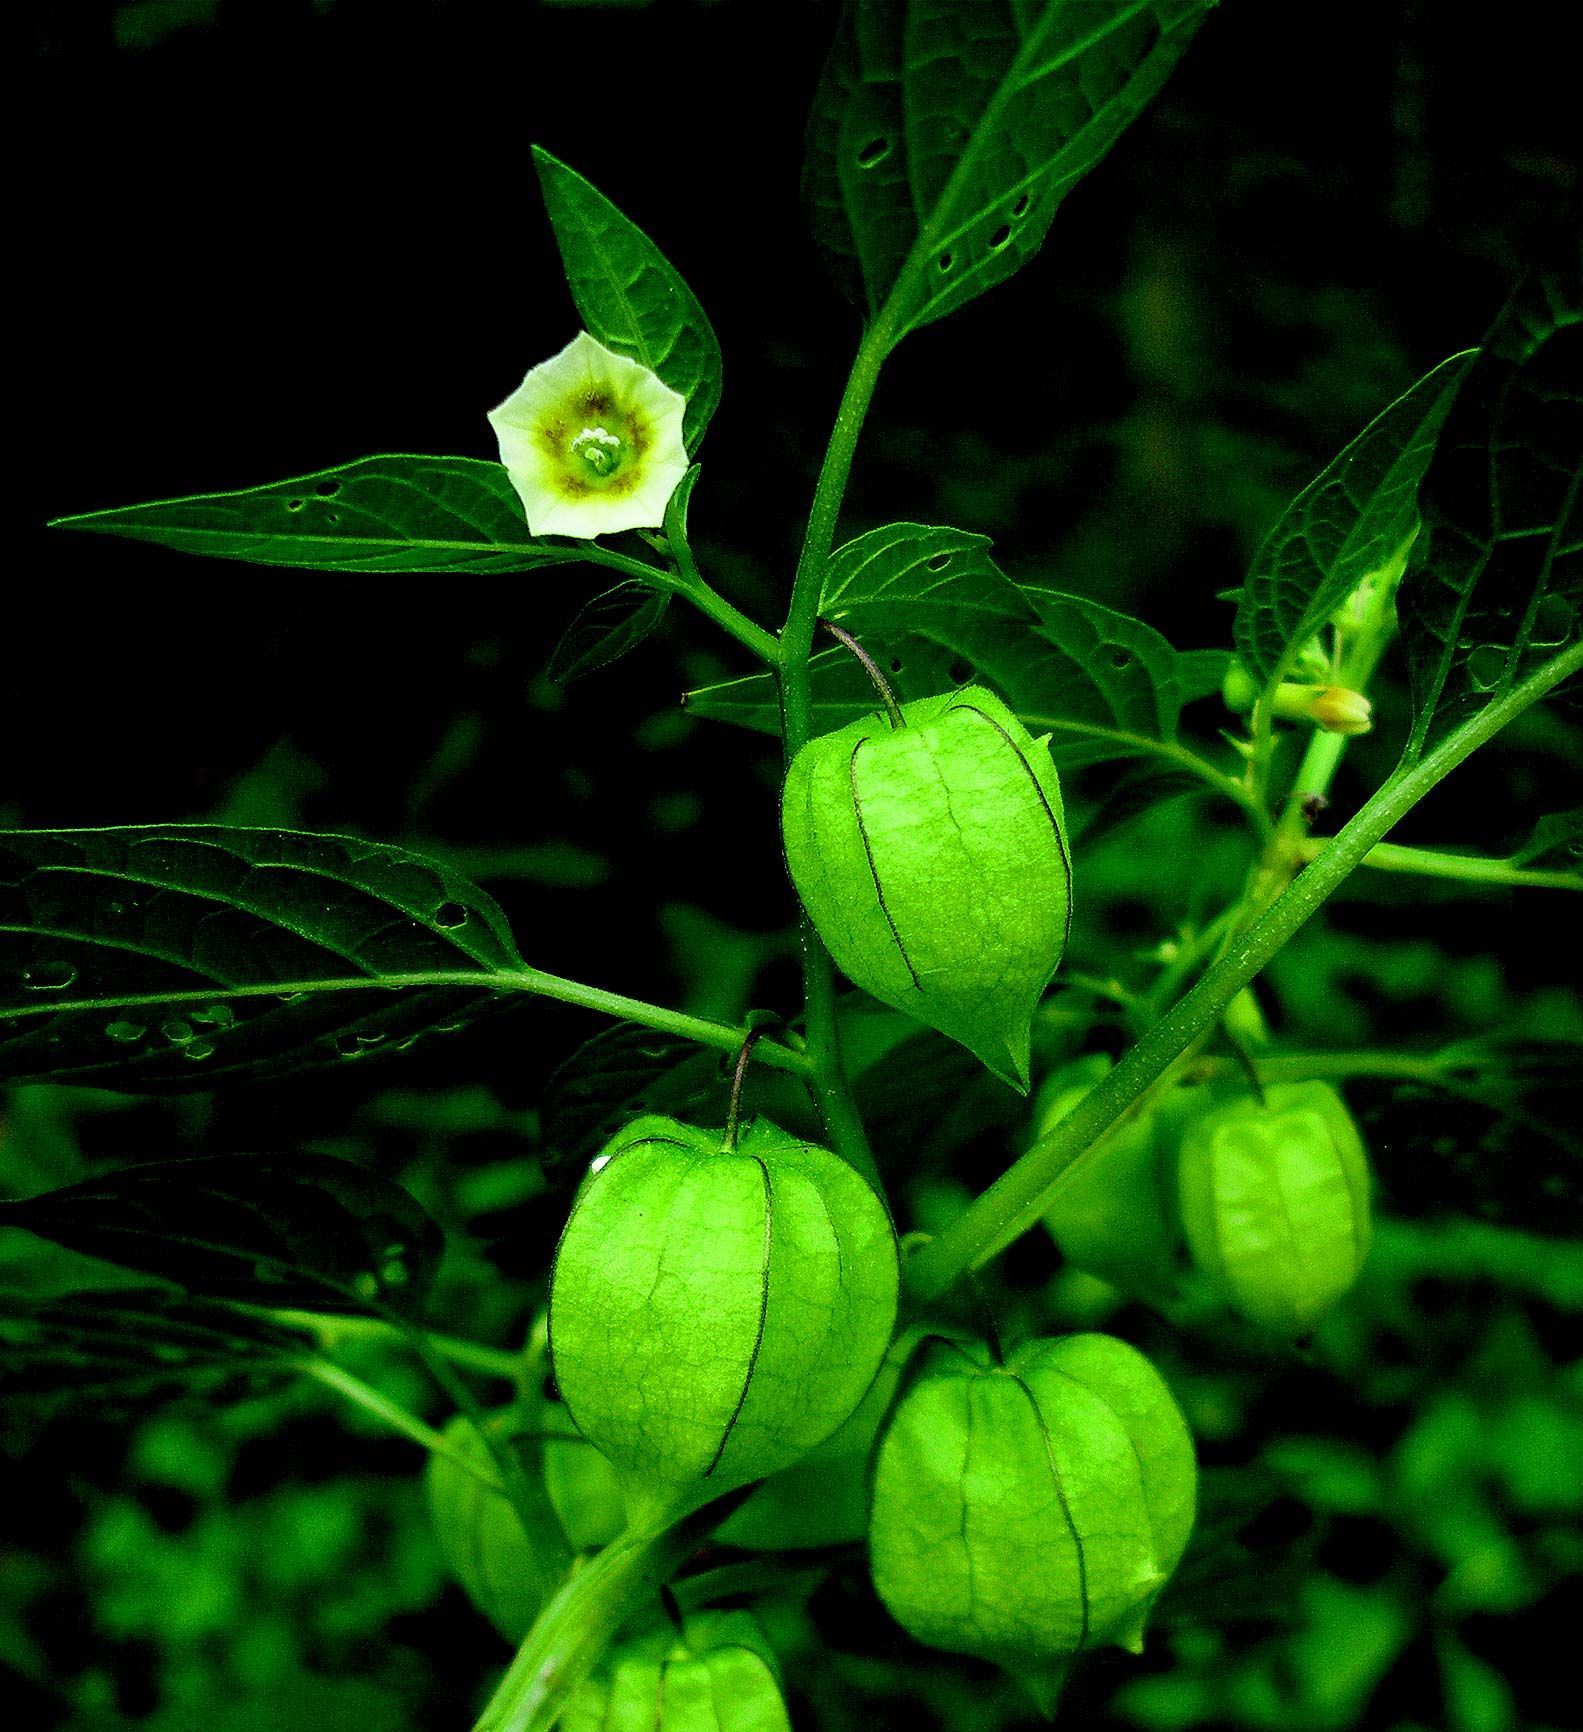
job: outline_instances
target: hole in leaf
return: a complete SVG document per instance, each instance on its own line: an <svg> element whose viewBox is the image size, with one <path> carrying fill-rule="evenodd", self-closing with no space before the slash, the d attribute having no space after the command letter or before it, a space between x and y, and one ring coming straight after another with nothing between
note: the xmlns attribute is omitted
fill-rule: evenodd
<svg viewBox="0 0 1583 1732"><path fill-rule="evenodd" d="M1118 671L1124 671L1132 665L1133 657L1130 651L1123 649L1116 649L1111 652L1109 659L1112 667Z"/></svg>
<svg viewBox="0 0 1583 1732"><path fill-rule="evenodd" d="M324 481L317 484L315 490L316 494L322 497L333 497L339 493L342 484L338 481Z"/></svg>
<svg viewBox="0 0 1583 1732"><path fill-rule="evenodd" d="M937 267L942 275L950 272L954 264L954 256L949 250L940 254L937 259Z"/></svg>
<svg viewBox="0 0 1583 1732"><path fill-rule="evenodd" d="M1014 221L1022 219L1027 213L1030 206L1030 195L1025 192L1016 200L1009 213Z"/></svg>
<svg viewBox="0 0 1583 1732"><path fill-rule="evenodd" d="M902 671L903 663L899 658L892 658L889 665L889 670L893 675L898 674Z"/></svg>
<svg viewBox="0 0 1583 1732"><path fill-rule="evenodd" d="M461 926L467 919L467 909L462 905L453 901L448 901L441 904L434 914L435 923L442 928L453 928Z"/></svg>
<svg viewBox="0 0 1583 1732"><path fill-rule="evenodd" d="M879 136L866 141L857 152L856 159L860 167L868 168L876 166L889 155L892 147L892 140L884 136Z"/></svg>
<svg viewBox="0 0 1583 1732"><path fill-rule="evenodd" d="M1005 246L1011 235L1011 229L1009 225L1003 224L993 231L989 237L988 244L991 250L996 251Z"/></svg>
<svg viewBox="0 0 1583 1732"><path fill-rule="evenodd" d="M955 685L962 685L968 683L973 677L975 671L971 663L958 657L951 664L948 670L948 676Z"/></svg>
<svg viewBox="0 0 1583 1732"><path fill-rule="evenodd" d="M1559 595L1549 595L1542 600L1536 610L1532 630L1532 642L1543 645L1557 644L1566 640L1574 627L1575 609L1567 599Z"/></svg>
<svg viewBox="0 0 1583 1732"><path fill-rule="evenodd" d="M65 989L77 979L77 970L72 964L63 961L37 964L20 971L20 983L24 989L50 991Z"/></svg>
<svg viewBox="0 0 1583 1732"><path fill-rule="evenodd" d="M331 511L326 514L326 519L329 524L334 525L338 524L340 520L340 513Z"/></svg>
<svg viewBox="0 0 1583 1732"><path fill-rule="evenodd" d="M1507 653L1497 646L1487 644L1474 647L1467 658L1467 669L1470 682L1476 690L1485 691L1492 689L1498 684L1505 670Z"/></svg>
<svg viewBox="0 0 1583 1732"><path fill-rule="evenodd" d="M303 509L306 500L300 498L291 499L286 502L286 509L291 512L297 512Z"/></svg>
<svg viewBox="0 0 1583 1732"><path fill-rule="evenodd" d="M927 562L927 568L931 571L937 572L942 571L949 565L951 558L949 553L942 552L934 555Z"/></svg>

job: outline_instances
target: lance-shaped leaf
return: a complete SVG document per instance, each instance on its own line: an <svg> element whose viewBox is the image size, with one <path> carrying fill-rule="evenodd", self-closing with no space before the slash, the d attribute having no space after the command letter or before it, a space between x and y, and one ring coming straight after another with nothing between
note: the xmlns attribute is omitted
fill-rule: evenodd
<svg viewBox="0 0 1583 1732"><path fill-rule="evenodd" d="M1205 692L1211 670L1223 670L1222 655L1180 654L1152 627L1094 601L1040 586L1015 584L993 563L988 538L950 528L894 523L850 542L834 553L822 594L821 613L857 636L906 699L932 696L972 681L991 686L1032 731L1051 733L1050 754L1062 768L1132 755L1183 756L1176 742L1181 705ZM858 662L843 648L813 657L812 680L816 732L832 731L876 709L873 687ZM688 694L687 703L700 714L773 732L779 729L778 698L771 676L752 676Z"/></svg>
<svg viewBox="0 0 1583 1732"><path fill-rule="evenodd" d="M344 1060L402 1045L429 1028L455 1026L490 1003L490 983L521 964L503 916L494 901L438 862L395 848L344 837L195 825L0 833L0 1078L68 1081L142 1091L189 1090L231 1079Z"/></svg>
<svg viewBox="0 0 1583 1732"><path fill-rule="evenodd" d="M0 1204L0 1227L21 1227L68 1248L174 1282L195 1296L275 1307L354 1311L373 1305L416 1312L427 1294L444 1244L439 1227L402 1187L349 1161L293 1154L208 1158L137 1165L31 1198Z"/></svg>
<svg viewBox="0 0 1583 1732"><path fill-rule="evenodd" d="M304 1338L219 1302L189 1298L161 1289L111 1289L70 1294L40 1302L35 1296L0 1295L0 1385L7 1399L94 1398L141 1402L156 1394L173 1394L192 1387L209 1387L234 1377L286 1372L301 1364L309 1350Z"/></svg>
<svg viewBox="0 0 1583 1732"><path fill-rule="evenodd" d="M552 1073L544 1092L542 1116L545 1159L550 1165L588 1162L626 1123L643 1113L666 1112L698 1123L723 1119L727 1095L720 1054L703 1050L692 1041L629 1024L618 1024L586 1040Z"/></svg>
<svg viewBox="0 0 1583 1732"><path fill-rule="evenodd" d="M1410 676L1415 716L1404 762L1413 761L1527 676L1577 644L1583 628L1583 515L1578 498L1583 469L1583 263L1575 227L1555 248L1555 257L1532 271L1498 319L1456 398L1422 489L1423 528L1398 595Z"/></svg>
<svg viewBox="0 0 1583 1732"><path fill-rule="evenodd" d="M614 663L649 637L664 618L670 597L638 580L627 580L591 599L581 608L554 649L547 673L553 683L563 686Z"/></svg>
<svg viewBox="0 0 1583 1732"><path fill-rule="evenodd" d="M945 314L1014 272L1038 250L1062 198L1103 156L1164 83L1214 0L956 0L849 0L811 113L803 191L813 231L847 292L874 318L888 301L892 340Z"/></svg>
<svg viewBox="0 0 1583 1732"><path fill-rule="evenodd" d="M537 145L532 153L573 298L587 330L612 350L642 363L687 400L683 434L688 452L695 454L721 395L721 354L715 334L695 295L649 237L585 179Z"/></svg>
<svg viewBox="0 0 1583 1732"><path fill-rule="evenodd" d="M1297 654L1355 589L1402 559L1418 524L1418 489L1453 397L1471 359L1471 351L1443 361L1379 415L1289 505L1257 553L1239 601L1234 630L1238 656L1263 685L1272 685L1287 675Z"/></svg>
<svg viewBox="0 0 1583 1732"><path fill-rule="evenodd" d="M312 474L252 488L119 507L57 519L52 527L112 534L213 558L230 558L266 565L358 573L464 571L483 576L586 558L586 549L577 543L536 541L528 533L520 502L504 469L496 463L463 457L372 456Z"/></svg>
<svg viewBox="0 0 1583 1732"><path fill-rule="evenodd" d="M1545 815L1537 821L1529 838L1510 857L1510 864L1526 868L1583 869L1583 807L1575 807L1567 811Z"/></svg>

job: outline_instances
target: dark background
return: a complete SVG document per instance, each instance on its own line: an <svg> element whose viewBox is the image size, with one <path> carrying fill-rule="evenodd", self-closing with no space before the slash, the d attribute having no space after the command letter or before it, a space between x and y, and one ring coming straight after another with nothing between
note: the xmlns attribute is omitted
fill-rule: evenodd
<svg viewBox="0 0 1583 1732"><path fill-rule="evenodd" d="M577 330L528 159L538 141L591 178L658 241L704 302L725 350L725 388L691 515L706 573L766 625L783 609L805 504L858 331L806 235L797 199L803 120L833 23L832 5L756 0L614 8L357 0L77 1L37 9L29 131L14 194L18 490L27 557L13 566L0 646L0 823L29 827L211 818L345 831L446 849L505 904L529 962L619 989L734 1016L746 1001L791 1008L790 897L775 867L775 759L767 742L679 716L680 690L746 666L737 648L674 608L660 640L563 694L543 677L555 639L599 580L577 570L488 579L323 576L192 561L134 544L43 531L57 514L277 479L381 450L494 454L483 412ZM900 517L990 532L1006 565L1142 615L1185 647L1226 643L1233 587L1276 510L1382 405L1441 357L1476 342L1578 173L1577 77L1564 8L1527 0L1489 12L1416 0L1227 0L1159 99L1061 210L1041 258L1014 281L903 345L882 383L847 505L851 532ZM395 1073L374 1067L202 1101L81 1112L70 1133L88 1160L304 1144L367 1153L404 1172L416 1131L378 1128ZM1364 986L1360 1032L1445 1033L1447 981L1478 976L1452 1021L1502 1014L1484 960L1508 995L1568 988L1551 904L1498 896L1470 904L1398 890L1337 917L1364 953L1378 935L1430 934L1449 959L1401 994ZM412 1057L398 1084L441 1094L486 1078L498 1108L443 1158L463 1168L494 1156L593 1018L539 1005ZM1504 851L1576 788L1562 722L1534 722L1517 753L1470 767L1415 818L1413 836ZM142 1636L83 1635L82 1586L50 1576L47 1658L62 1677L109 1652L101 1697L29 1690L40 1723L135 1724L162 1699ZM123 1432L85 1419L32 1435L25 1555L60 1554L125 1472ZM1476 1161L1431 1185L1402 1167L1387 1181L1407 1215L1451 1208L1543 1228L1537 1195L1490 1183ZM446 1650L406 1699L466 1688L499 1656L454 1596L410 1637L413 1654ZM1337 817L1387 768L1405 700L1388 673L1378 735L1348 760ZM344 1436L325 1420L296 1449L315 1482L386 1448L407 1473L411 1451ZM1407 1726L1436 1715L1433 1656L1367 1724ZM504 1261L531 1273L559 1226L555 1210L524 1227ZM318 1711L328 1727L379 1724L365 1703ZM239 1493L277 1485L257 1446Z"/></svg>

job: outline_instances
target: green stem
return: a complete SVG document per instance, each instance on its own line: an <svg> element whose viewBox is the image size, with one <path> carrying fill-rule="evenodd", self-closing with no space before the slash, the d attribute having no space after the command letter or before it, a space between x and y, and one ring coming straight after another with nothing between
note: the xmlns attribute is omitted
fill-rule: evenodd
<svg viewBox="0 0 1583 1732"><path fill-rule="evenodd" d="M1272 827L1261 803L1246 781L1223 771L1196 751L1178 741L1154 739L1146 735L1034 713L1024 717L1030 728L1071 734L1079 737L1113 741L1125 745L1133 753L1160 758L1193 775L1235 804L1244 812L1261 838L1267 838Z"/></svg>
<svg viewBox="0 0 1583 1732"><path fill-rule="evenodd" d="M846 384L818 478L794 580L786 622L780 636L778 666L785 756L788 764L812 735L810 661L819 614L823 583L857 442L891 339L885 312L866 332ZM837 1152L879 1187L879 1177L864 1126L852 1100L839 1049L833 967L823 943L805 913L801 916L800 933L810 1084L830 1139Z"/></svg>
<svg viewBox="0 0 1583 1732"><path fill-rule="evenodd" d="M199 1000L205 1004L253 998L288 997L301 993L383 990L440 986L462 987L485 991L517 991L579 1006L734 1054L750 1031L744 1026L718 1023L531 968L526 969L423 971L399 974L366 975L209 987L158 993L104 995L82 1000L52 1000L52 1011L145 1008ZM766 1038L754 1048L758 1062L799 1075L810 1075L813 1067L808 1055ZM0 1021L38 1013L36 1006L0 1007Z"/></svg>
<svg viewBox="0 0 1583 1732"><path fill-rule="evenodd" d="M323 1349L332 1350L342 1341L367 1339L404 1340L402 1332L380 1318L314 1312L308 1310L248 1307L285 1326L311 1331ZM425 1331L432 1349L457 1366L514 1383L520 1382L525 1360L520 1354L457 1337Z"/></svg>
<svg viewBox="0 0 1583 1732"><path fill-rule="evenodd" d="M1397 822L1440 780L1526 708L1583 667L1583 644L1573 646L1482 709L1413 765L1394 774L1320 855L1256 920L1163 1020L1156 1024L1074 1110L975 1201L951 1228L918 1250L906 1270L909 1289L922 1302L936 1297L993 1251L1042 1217L1054 1185L1080 1164L1100 1136L1217 1018Z"/></svg>
<svg viewBox="0 0 1583 1732"><path fill-rule="evenodd" d="M651 586L682 597L766 663L775 666L779 658L779 646L775 636L751 620L707 583L700 573L685 537L670 543L677 560L677 570L673 572L657 568L637 559L605 549L591 549L581 557L635 578Z"/></svg>
<svg viewBox="0 0 1583 1732"><path fill-rule="evenodd" d="M522 971L522 989L542 996L577 1005L682 1037L734 1055L753 1031L746 1026L721 1024L532 969ZM755 1042L754 1061L799 1075L812 1074L812 1057L766 1037Z"/></svg>
<svg viewBox="0 0 1583 1732"><path fill-rule="evenodd" d="M304 1360L300 1366L306 1374L367 1412L398 1433L432 1453L443 1457L492 1490L502 1490L498 1477L481 1472L478 1463L453 1447L444 1436L365 1381L338 1364L323 1360Z"/></svg>
<svg viewBox="0 0 1583 1732"><path fill-rule="evenodd" d="M1583 891L1583 873L1529 869L1504 860L1382 843L1376 846L1361 863L1364 867L1455 881L1471 885ZM1305 860L1316 860L1330 844L1327 838L1307 841L1302 850Z"/></svg>
<svg viewBox="0 0 1583 1732"><path fill-rule="evenodd" d="M678 1522L631 1528L585 1564L575 1568L542 1611L476 1724L472 1732L550 1732L578 1686L586 1679L642 1594L656 1590L686 1559L718 1518L701 1513Z"/></svg>
<svg viewBox="0 0 1583 1732"><path fill-rule="evenodd" d="M573 1555L563 1527L551 1503L543 1471L542 1442L535 1445L531 1464L525 1464L518 1452L504 1442L490 1425L476 1397L447 1360L430 1342L425 1332L390 1307L380 1307L384 1319L417 1355L435 1382L472 1426L479 1441L495 1465L503 1493L515 1513L527 1540L547 1571L558 1573L570 1567Z"/></svg>

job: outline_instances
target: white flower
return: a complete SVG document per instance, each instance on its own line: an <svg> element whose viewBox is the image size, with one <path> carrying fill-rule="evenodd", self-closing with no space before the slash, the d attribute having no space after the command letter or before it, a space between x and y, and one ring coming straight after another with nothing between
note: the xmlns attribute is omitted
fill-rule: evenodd
<svg viewBox="0 0 1583 1732"><path fill-rule="evenodd" d="M583 331L563 351L529 371L521 385L487 416L499 440L500 457L523 504L530 532L588 539L627 529L661 526L670 496L689 465L682 434L685 399L641 363L614 353Z"/></svg>

